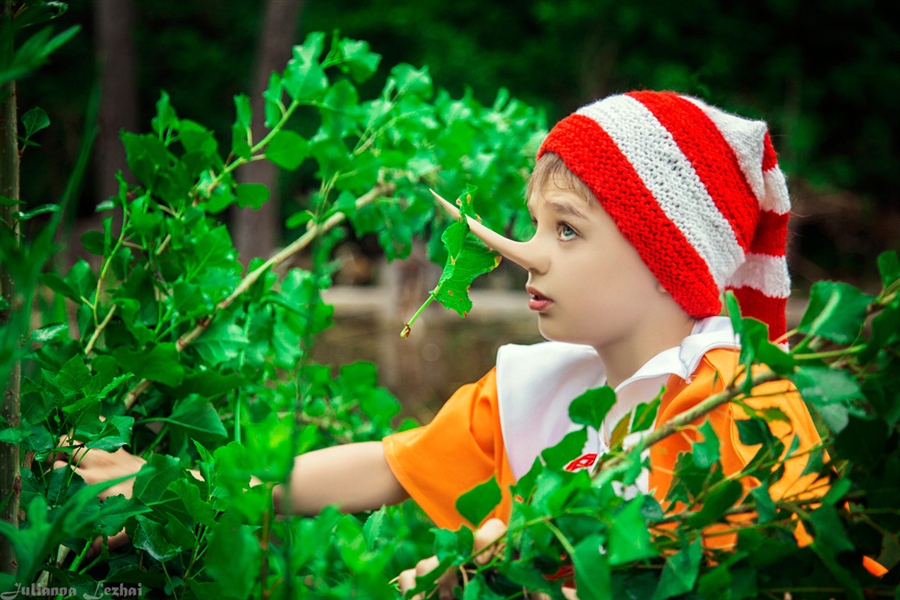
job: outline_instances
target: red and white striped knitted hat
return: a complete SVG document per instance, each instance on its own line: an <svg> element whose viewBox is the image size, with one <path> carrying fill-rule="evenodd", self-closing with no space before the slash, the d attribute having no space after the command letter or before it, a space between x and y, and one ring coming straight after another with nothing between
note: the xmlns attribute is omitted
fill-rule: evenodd
<svg viewBox="0 0 900 600"><path fill-rule="evenodd" d="M609 97L586 106L559 122L551 131L538 151L538 158L547 151L558 155L575 175L586 184L668 293L695 319L720 314L722 290L733 289L744 314L769 324L770 340L785 334L785 304L791 290L785 251L790 202L784 176L778 165L765 122L745 119L710 106L698 99L670 92L640 91Z"/></svg>

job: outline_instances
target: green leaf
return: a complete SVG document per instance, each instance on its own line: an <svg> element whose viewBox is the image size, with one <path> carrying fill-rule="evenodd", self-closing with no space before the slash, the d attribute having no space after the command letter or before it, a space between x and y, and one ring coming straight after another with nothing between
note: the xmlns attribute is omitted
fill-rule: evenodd
<svg viewBox="0 0 900 600"><path fill-rule="evenodd" d="M184 469L175 457L157 454L150 454L146 463L136 475L133 490L133 497L148 506L161 502L169 484L176 480L184 477Z"/></svg>
<svg viewBox="0 0 900 600"><path fill-rule="evenodd" d="M253 595L251 590L260 574L261 551L259 542L254 534L254 527L247 525L233 525L228 519L217 523L212 530L204 557L204 564L207 575L220 586L220 594L224 597L236 600L244 600Z"/></svg>
<svg viewBox="0 0 900 600"><path fill-rule="evenodd" d="M764 485L760 485L751 490L751 494L755 502L756 509L760 523L767 523L775 519L777 512L777 508L769 493L768 487Z"/></svg>
<svg viewBox="0 0 900 600"><path fill-rule="evenodd" d="M704 437L703 441L694 442L692 446L692 450L694 462L698 467L705 468L709 468L720 459L720 445L719 440L709 420L707 420L699 427L699 433Z"/></svg>
<svg viewBox="0 0 900 600"><path fill-rule="evenodd" d="M441 237L450 252L442 274L434 293L435 297L442 305L457 312L460 316L465 317L473 306L467 292L475 278L496 268L500 261L500 256L490 250L477 238L468 232L468 225L463 219L452 224Z"/></svg>
<svg viewBox="0 0 900 600"><path fill-rule="evenodd" d="M302 45L297 45L292 48L292 55L294 59L303 62L318 62L324 48L325 34L320 31L315 31L308 34Z"/></svg>
<svg viewBox="0 0 900 600"><path fill-rule="evenodd" d="M582 427L575 431L571 432L562 438L562 440L555 445L542 451L541 456L549 468L554 469L562 469L571 461L581 455L587 440L587 429Z"/></svg>
<svg viewBox="0 0 900 600"><path fill-rule="evenodd" d="M809 521L815 529L815 538L828 547L836 554L844 552L852 551L855 547L848 538L838 516L836 509L832 506L822 506L809 514Z"/></svg>
<svg viewBox="0 0 900 600"><path fill-rule="evenodd" d="M121 494L107 498L101 503L99 512L94 522L94 527L104 535L112 536L120 532L129 518L148 513L151 509L141 504L133 498L126 498Z"/></svg>
<svg viewBox="0 0 900 600"><path fill-rule="evenodd" d="M460 514L477 528L482 522L501 501L501 490L494 477L460 496L456 503L456 507Z"/></svg>
<svg viewBox="0 0 900 600"><path fill-rule="evenodd" d="M686 593L692 590L697 578L702 554L701 540L698 538L691 544L682 548L679 552L669 557L666 562L657 587L651 600L663 600Z"/></svg>
<svg viewBox="0 0 900 600"><path fill-rule="evenodd" d="M183 429L193 439L203 441L212 438L227 438L227 432L222 424L217 412L209 401L201 396L195 394L186 397L177 402L170 417L164 420L177 429Z"/></svg>
<svg viewBox="0 0 900 600"><path fill-rule="evenodd" d="M174 343L164 343L153 346L149 351L133 351L123 348L118 349L115 355L118 364L124 371L133 373L136 377L158 382L171 387L176 387L181 384L185 373L184 367L180 363L180 357Z"/></svg>
<svg viewBox="0 0 900 600"><path fill-rule="evenodd" d="M166 534L164 525L145 516L139 514L136 518L138 524L131 542L134 547L145 551L156 560L163 562L169 561L179 555L184 548L171 542Z"/></svg>
<svg viewBox="0 0 900 600"><path fill-rule="evenodd" d="M89 369L85 366L83 357L78 353L65 363L58 374L57 379L57 384L61 389L73 392L84 392L91 380L92 375Z"/></svg>
<svg viewBox="0 0 900 600"><path fill-rule="evenodd" d="M847 478L841 478L835 482L823 498L821 503L824 505L834 505L844 497L850 490L852 486L851 480Z"/></svg>
<svg viewBox="0 0 900 600"><path fill-rule="evenodd" d="M65 282L70 288L74 290L78 297L92 300L96 290L97 280L96 276L88 263L83 259L79 259L71 268L65 278Z"/></svg>
<svg viewBox="0 0 900 600"><path fill-rule="evenodd" d="M269 198L269 189L264 184L254 183L236 184L236 193L237 203L240 208L245 208L250 206L257 211Z"/></svg>
<svg viewBox="0 0 900 600"><path fill-rule="evenodd" d="M236 120L235 124L246 130L251 127L252 112L251 103L249 97L244 94L239 94L234 96L234 100L236 111Z"/></svg>
<svg viewBox="0 0 900 600"><path fill-rule="evenodd" d="M328 91L323 99L321 108L322 128L333 136L344 137L353 132L357 122L362 115L358 105L359 98L356 89L348 80L341 80L333 85ZM356 170L360 170L358 165Z"/></svg>
<svg viewBox="0 0 900 600"><path fill-rule="evenodd" d="M314 219L315 215L311 212L306 210L292 214L286 221L285 226L289 229L294 229L305 225Z"/></svg>
<svg viewBox="0 0 900 600"><path fill-rule="evenodd" d="M265 155L271 162L282 168L289 170L296 170L309 155L309 142L295 132L287 130L279 130L266 146Z"/></svg>
<svg viewBox="0 0 900 600"><path fill-rule="evenodd" d="M634 410L634 416L631 424L630 433L634 433L647 430L654 424L660 403L661 397L661 393L653 401L639 404Z"/></svg>
<svg viewBox="0 0 900 600"><path fill-rule="evenodd" d="M285 479L294 462L294 427L293 416L289 414L280 419L274 411L261 421L245 423L247 459L253 474L259 477L262 481L280 483Z"/></svg>
<svg viewBox="0 0 900 600"><path fill-rule="evenodd" d="M151 124L154 131L161 137L163 136L168 129L177 127L178 121L176 112L171 105L169 96L165 91L161 91L160 98L156 104L156 108L157 114L152 120Z"/></svg>
<svg viewBox="0 0 900 600"><path fill-rule="evenodd" d="M25 113L22 117L22 121L25 127L25 139L30 139L33 134L49 126L50 122L49 118L44 110L38 107L35 107Z"/></svg>
<svg viewBox="0 0 900 600"><path fill-rule="evenodd" d="M879 255L877 261L879 272L885 289L900 278L900 260L896 251L886 251Z"/></svg>
<svg viewBox="0 0 900 600"><path fill-rule="evenodd" d="M458 530L454 531L443 529L433 529L435 535L434 544L434 554L442 563L455 564L461 564L469 558L473 552L474 542L474 535L472 530L467 527L463 526Z"/></svg>
<svg viewBox="0 0 900 600"><path fill-rule="evenodd" d="M490 588L481 575L477 575L469 581L465 588L463 600L504 600L505 596L500 596Z"/></svg>
<svg viewBox="0 0 900 600"><path fill-rule="evenodd" d="M252 155L252 149L248 140L248 130L244 129L237 125L232 125L232 153L236 156L245 160L250 160Z"/></svg>
<svg viewBox="0 0 900 600"><path fill-rule="evenodd" d="M614 390L608 386L598 388L590 389L574 399L569 406L569 417L575 423L592 427L599 431L607 413L617 401Z"/></svg>
<svg viewBox="0 0 900 600"><path fill-rule="evenodd" d="M398 94L412 94L424 98L430 97L432 91L432 82L427 65L420 70L416 69L409 64L401 63L391 69L388 81L388 85L397 90Z"/></svg>
<svg viewBox="0 0 900 600"><path fill-rule="evenodd" d="M575 546L575 553L572 558L575 570L575 581L579 600L609 600L612 596L609 564L606 557L601 552L602 537L597 533L584 539Z"/></svg>
<svg viewBox="0 0 900 600"><path fill-rule="evenodd" d="M292 99L299 101L308 101L321 99L328 87L328 80L322 67L313 60L305 60L305 56L298 60L296 51L295 57L288 62L283 75L284 88Z"/></svg>
<svg viewBox="0 0 900 600"><path fill-rule="evenodd" d="M849 344L853 342L864 322L868 305L874 300L873 296L864 293L851 285L842 282L818 281L811 287L809 304L798 326L799 331L812 335L818 335L841 344Z"/></svg>
<svg viewBox="0 0 900 600"><path fill-rule="evenodd" d="M215 321L192 345L204 361L211 366L217 365L237 357L242 349L249 343L241 327L234 323L230 323L222 319Z"/></svg>
<svg viewBox="0 0 900 600"><path fill-rule="evenodd" d="M341 69L345 72L349 73L352 79L358 83L361 83L367 80L376 72L381 59L380 55L370 51L369 42L346 39L342 39L337 46L345 61L341 65Z"/></svg>
<svg viewBox="0 0 900 600"><path fill-rule="evenodd" d="M798 367L795 373L791 378L805 401L812 405L823 418L831 431L838 433L846 427L850 414L864 415L863 410L854 406L854 401L865 399L857 383L848 372L821 367Z"/></svg>
<svg viewBox="0 0 900 600"><path fill-rule="evenodd" d="M734 480L714 488L707 496L700 510L692 515L688 520L688 525L693 528L700 529L722 518L727 510L731 508L743 496L743 487L739 481Z"/></svg>
<svg viewBox="0 0 900 600"><path fill-rule="evenodd" d="M639 496L630 501L615 516L608 528L608 558L610 566L619 566L633 561L646 559L658 555L652 543L643 512L644 498Z"/></svg>

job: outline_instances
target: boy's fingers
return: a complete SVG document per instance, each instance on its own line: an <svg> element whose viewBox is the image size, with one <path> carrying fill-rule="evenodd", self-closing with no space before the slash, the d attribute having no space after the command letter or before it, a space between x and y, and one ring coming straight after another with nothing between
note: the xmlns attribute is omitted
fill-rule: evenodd
<svg viewBox="0 0 900 600"><path fill-rule="evenodd" d="M424 575L431 572L439 565L439 559L435 556L433 556L419 561L416 566L415 571L417 575Z"/></svg>
<svg viewBox="0 0 900 600"><path fill-rule="evenodd" d="M409 590L415 587L416 570L413 568L402 571L398 578L398 583L402 594L405 594Z"/></svg>
<svg viewBox="0 0 900 600"><path fill-rule="evenodd" d="M477 553L506 533L507 529L507 525L502 520L494 518L487 521L475 532L474 541L474 549ZM480 553L474 559L477 564L482 565L487 564L498 552L502 546L502 542L497 544L495 549Z"/></svg>

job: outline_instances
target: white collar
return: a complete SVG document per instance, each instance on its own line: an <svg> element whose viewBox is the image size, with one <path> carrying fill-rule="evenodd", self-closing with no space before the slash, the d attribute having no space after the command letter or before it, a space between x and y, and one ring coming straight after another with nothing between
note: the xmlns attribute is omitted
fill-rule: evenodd
<svg viewBox="0 0 900 600"><path fill-rule="evenodd" d="M510 465L516 479L524 474L543 449L555 445L563 436L579 427L568 418L568 407L573 399L588 389L605 384L605 369L595 349L589 346L552 342L545 342L528 346L506 345L499 349L497 361L497 388L501 427ZM638 404L652 400L671 374L688 381L706 353L714 348L739 348L739 342L727 317L712 317L698 321L679 347L670 348L654 356L633 375L616 387L617 403L604 420L605 430L614 425ZM601 448L604 437L594 430L589 437L589 444Z"/></svg>

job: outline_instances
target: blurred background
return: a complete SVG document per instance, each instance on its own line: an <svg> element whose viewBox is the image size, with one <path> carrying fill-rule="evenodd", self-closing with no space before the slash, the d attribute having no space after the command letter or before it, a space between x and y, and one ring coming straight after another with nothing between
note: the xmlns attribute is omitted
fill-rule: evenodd
<svg viewBox="0 0 900 600"><path fill-rule="evenodd" d="M235 93L258 98L272 70L283 68L293 44L302 41L308 32L340 30L346 36L367 41L383 57L379 74L360 89L363 99L377 94L391 65L401 62L428 66L435 83L457 97L469 88L480 102L491 104L499 88L546 111L548 126L593 99L632 89L671 89L696 95L728 110L768 121L783 170L787 173L793 201L789 259L795 290L790 319L799 319L806 290L817 279L839 279L874 292L879 286L875 260L880 252L900 246L898 138L900 118L900 2L871 0L758 0L750 3L725 0L559 0L176 0L71 0L66 14L54 22L57 30L76 23L83 28L36 76L17 83L21 113L38 104L47 111L53 125L34 137L44 148L24 155L21 197L34 206L59 199L75 164L93 97L100 105L91 168L65 217L60 269L79 258L81 233L101 226L93 208L117 191L115 172L127 170L119 130L147 132L161 89L167 90L178 113L214 129L222 143L229 140ZM336 325L321 336L313 357L322 362L376 361L384 383L402 399L408 413L426 420L459 385L479 379L494 363L496 349L505 342L528 343L541 340L523 288L524 276L506 265L476 283L471 316L463 321L439 308L430 309L407 341L398 336L441 272L416 249L410 259L387 264L373 240L350 238L335 250L342 267L327 298L336 308ZM283 221L304 206L312 184L311 171L280 173L265 160L249 165L238 177L271 186L273 199L260 210L228 215L242 260L271 253L291 240Z"/></svg>

